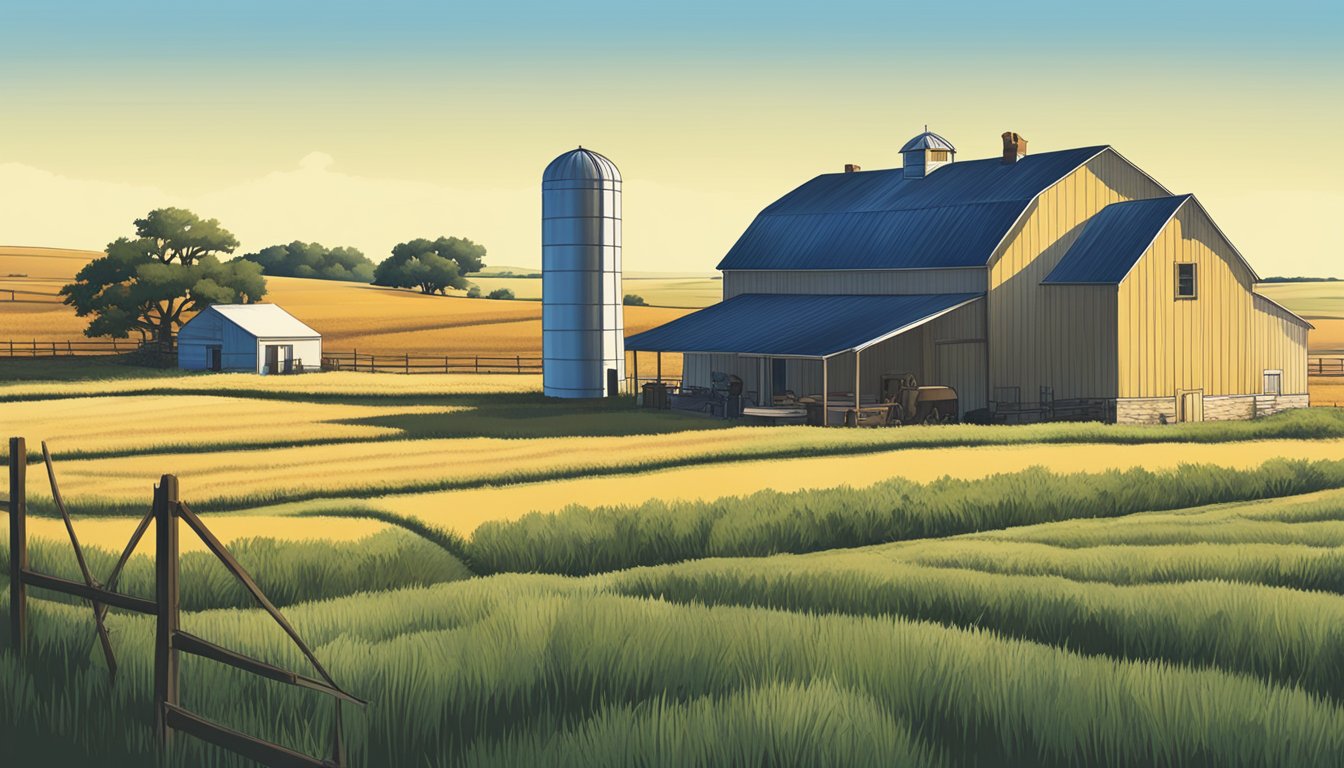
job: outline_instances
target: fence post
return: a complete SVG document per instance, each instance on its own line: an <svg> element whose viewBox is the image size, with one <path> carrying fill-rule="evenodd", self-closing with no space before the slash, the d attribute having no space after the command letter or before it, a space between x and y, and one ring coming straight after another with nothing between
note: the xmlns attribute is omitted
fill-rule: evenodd
<svg viewBox="0 0 1344 768"><path fill-rule="evenodd" d="M178 514L179 490L177 477L167 474L162 476L154 495L154 515L156 531L156 581L157 625L155 651L155 720L161 746L166 755L171 743L171 730L166 723L166 705L179 705L179 652L173 647L174 637L178 630L179 612L178 576L179 570Z"/></svg>
<svg viewBox="0 0 1344 768"><path fill-rule="evenodd" d="M479 355L473 356L474 364L474 373L479 373L480 365L480 360Z"/></svg>
<svg viewBox="0 0 1344 768"><path fill-rule="evenodd" d="M516 373L521 374L521 355L517 355L515 360L516 366Z"/></svg>
<svg viewBox="0 0 1344 768"><path fill-rule="evenodd" d="M22 656L26 645L26 626L27 620L26 587L22 573L28 567L26 529L26 474L27 456L25 439L21 437L12 437L9 442L9 486L10 566L10 605L11 647L17 656Z"/></svg>
<svg viewBox="0 0 1344 768"><path fill-rule="evenodd" d="M406 353L405 358L405 364L404 373L408 375L410 370L409 361L409 353Z"/></svg>

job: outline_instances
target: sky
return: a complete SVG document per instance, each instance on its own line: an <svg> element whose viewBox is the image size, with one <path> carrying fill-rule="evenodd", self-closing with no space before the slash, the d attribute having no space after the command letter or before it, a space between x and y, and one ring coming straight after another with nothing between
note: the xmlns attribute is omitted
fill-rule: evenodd
<svg viewBox="0 0 1344 768"><path fill-rule="evenodd" d="M580 144L608 155L624 174L624 267L637 272L709 272L761 208L800 183L853 162L869 169L900 166L899 146L927 125L956 144L959 159L996 156L1006 129L1027 136L1032 152L1108 143L1176 193L1193 192L1262 275L1344 275L1344 3L1304 0L1265 3L1132 0L1124 4L1062 2L770 2L591 3L346 1L86 2L0 0L0 244L101 248L154 206L179 205L218 219L241 239L241 252L295 239L358 247L377 262L399 241L442 234L468 237L488 247L487 263L535 267L540 263L540 174L551 158Z"/></svg>

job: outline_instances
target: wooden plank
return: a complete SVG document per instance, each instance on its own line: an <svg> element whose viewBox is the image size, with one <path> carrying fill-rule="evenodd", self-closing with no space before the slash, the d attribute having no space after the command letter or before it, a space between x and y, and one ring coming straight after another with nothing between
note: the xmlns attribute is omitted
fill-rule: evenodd
<svg viewBox="0 0 1344 768"><path fill-rule="evenodd" d="M357 705L364 706L366 702L318 680L257 660L222 647L186 632L179 631L174 635L173 645L175 649L231 666L268 679L296 686L323 692Z"/></svg>
<svg viewBox="0 0 1344 768"><path fill-rule="evenodd" d="M99 586L89 586L83 583L69 580L29 570L24 568L21 573L22 581L28 586L55 591L102 604L105 608L112 607L144 614L156 614L158 605L154 601L115 592Z"/></svg>
<svg viewBox="0 0 1344 768"><path fill-rule="evenodd" d="M12 437L9 442L9 499L8 503L10 538L10 607L11 647L16 655L22 656L26 646L27 606L25 580L23 576L28 564L26 529L26 477L27 455L25 439L21 437Z"/></svg>
<svg viewBox="0 0 1344 768"><path fill-rule="evenodd" d="M42 440L41 447L54 502L60 512L74 551L85 585L91 588L99 586L94 580L88 566L58 485L50 452L46 442ZM115 680L117 669L117 663L103 619L105 612L104 606L96 600L92 600L92 607L97 635L101 645L111 678Z"/></svg>
<svg viewBox="0 0 1344 768"><path fill-rule="evenodd" d="M150 523L154 518L154 511L152 507L141 520L120 557L114 567L105 586L109 590L114 590L117 582L122 571L140 542ZM156 610L150 612L156 614Z"/></svg>
<svg viewBox="0 0 1344 768"><path fill-rule="evenodd" d="M263 593L250 575L187 505L179 502L177 506L180 516L187 524L235 577L241 582L259 604L285 632L309 661L325 682L332 687L341 690L334 680L288 621Z"/></svg>
<svg viewBox="0 0 1344 768"><path fill-rule="evenodd" d="M164 719L168 728L182 732L272 768L338 768L336 764L300 753L281 746L252 737L222 725L207 720L174 704L164 704Z"/></svg>
<svg viewBox="0 0 1344 768"><path fill-rule="evenodd" d="M154 677L155 683L156 725L162 749L166 752L171 744L171 729L166 718L168 707L175 707L179 701L179 654L172 646L172 639L178 630L179 616L179 552L176 508L179 500L178 480L174 475L163 475L154 495L154 513L156 529L156 610L157 614Z"/></svg>

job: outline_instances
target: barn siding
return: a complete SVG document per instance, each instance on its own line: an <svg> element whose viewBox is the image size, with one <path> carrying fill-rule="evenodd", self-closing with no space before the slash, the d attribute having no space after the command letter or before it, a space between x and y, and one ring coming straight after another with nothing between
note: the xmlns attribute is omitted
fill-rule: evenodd
<svg viewBox="0 0 1344 768"><path fill-rule="evenodd" d="M987 295L990 387L1019 387L1023 401L1035 400L1042 386L1053 386L1057 400L1073 397L1115 397L1116 390L1114 347L1116 320L1115 304L1103 292L1040 285L1078 237L1085 222L1110 203L1164 196L1167 191L1113 151L1106 150L1041 194L990 261Z"/></svg>
<svg viewBox="0 0 1344 768"><path fill-rule="evenodd" d="M1119 396L1125 398L1173 397L1177 390L1202 390L1205 397L1262 393L1264 369L1283 370L1283 394L1306 393L1306 327L1293 316L1252 293L1254 277L1197 203L1186 203L1169 222L1119 287ZM1176 263L1196 263L1196 299L1175 298Z"/></svg>
<svg viewBox="0 0 1344 768"><path fill-rule="evenodd" d="M980 293L986 290L985 269L976 267L951 269L873 270L736 270L723 272L723 295L724 301L737 295L752 293L785 294L868 294L901 295L951 293Z"/></svg>

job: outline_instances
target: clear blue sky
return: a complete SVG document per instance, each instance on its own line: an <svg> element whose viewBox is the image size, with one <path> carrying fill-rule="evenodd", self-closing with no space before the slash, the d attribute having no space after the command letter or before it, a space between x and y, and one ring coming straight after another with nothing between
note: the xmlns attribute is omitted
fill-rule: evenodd
<svg viewBox="0 0 1344 768"><path fill-rule="evenodd" d="M853 161L870 168L899 165L898 146L928 122L970 158L995 154L1002 130L1021 131L1034 151L1110 143L1175 191L1196 193L1262 273L1321 271L1344 260L1339 169L1344 166L1344 0L1261 2L870 2L492 3L303 1L81 2L0 0L0 175L22 173L25 187L0 205L0 242L68 235L67 246L104 244L115 235L103 221L52 214L48 237L40 184L57 200L83 198L115 222L127 217L116 200L171 201L211 207L252 248L276 237L347 241L380 256L406 226L448 230L485 241L497 263L536 264L535 180L549 158L580 142L611 155L627 176L627 262L634 270L711 268L761 206L809 177ZM343 190L321 204L373 212L363 219L303 205L301 189ZM283 194L294 224L274 220L278 203L265 194Z"/></svg>

